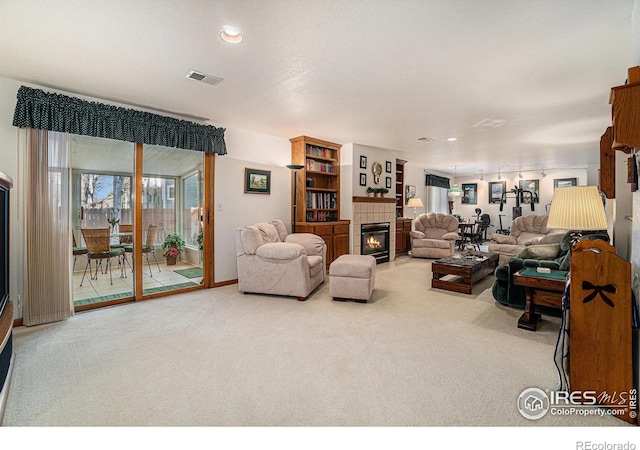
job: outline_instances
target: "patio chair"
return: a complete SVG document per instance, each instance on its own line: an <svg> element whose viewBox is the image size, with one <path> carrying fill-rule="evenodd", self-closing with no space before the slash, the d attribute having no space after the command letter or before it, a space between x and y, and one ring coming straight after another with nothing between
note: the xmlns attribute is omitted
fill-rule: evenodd
<svg viewBox="0 0 640 450"><path fill-rule="evenodd" d="M142 247L142 253L148 263L148 267L150 272L150 276L153 277L153 274L150 265L149 254L152 254L153 256L159 272L161 271L159 264L156 257L155 250L155 243L158 229L158 225L149 225L146 238L146 243ZM132 253L133 251L133 244L129 243L124 245L125 252Z"/></svg>
<svg viewBox="0 0 640 450"><path fill-rule="evenodd" d="M111 285L112 283L112 264L111 262L114 257L121 257L124 253L124 248L112 248L110 245L110 228L96 228L92 229L84 228L81 231L87 247L87 262L80 285L81 287L86 275L87 268L90 268L90 279L96 280L98 275L98 267L101 262L106 261L103 273L109 272ZM96 263L95 275L92 274L91 263L94 259Z"/></svg>
<svg viewBox="0 0 640 450"><path fill-rule="evenodd" d="M75 234L72 230L72 237L73 241L72 254L74 258L73 265L73 270L75 270L75 264L78 256L86 256L88 252L87 248L85 247L78 246L76 241Z"/></svg>

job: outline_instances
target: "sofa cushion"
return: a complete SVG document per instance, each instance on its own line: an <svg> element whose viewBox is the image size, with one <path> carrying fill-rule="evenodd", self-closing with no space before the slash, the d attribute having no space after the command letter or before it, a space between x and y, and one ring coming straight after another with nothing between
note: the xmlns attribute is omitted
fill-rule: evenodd
<svg viewBox="0 0 640 450"><path fill-rule="evenodd" d="M525 259L546 260L552 260L559 256L560 250L560 243L555 244L540 244L528 246L521 251L516 255L519 258Z"/></svg>
<svg viewBox="0 0 640 450"><path fill-rule="evenodd" d="M450 240L432 239L428 239L416 239L412 241L412 248L436 248L449 249L452 245Z"/></svg>
<svg viewBox="0 0 640 450"><path fill-rule="evenodd" d="M496 234L491 235L490 240L498 244L503 244L516 245L517 243L516 239L508 235L505 235L496 233Z"/></svg>
<svg viewBox="0 0 640 450"><path fill-rule="evenodd" d="M292 260L306 254L306 253L303 247L297 244L291 243L282 243L279 242L275 243L268 243L261 246L255 252L256 255L264 258L276 260Z"/></svg>
<svg viewBox="0 0 640 450"><path fill-rule="evenodd" d="M562 241L563 237L566 233L562 232L560 233L550 233L543 237L538 241L538 245L547 244L558 244Z"/></svg>
<svg viewBox="0 0 640 450"><path fill-rule="evenodd" d="M260 233L257 227L253 226L247 226L239 229L239 235L238 244L244 249L244 253L249 255L253 255L256 251L263 243Z"/></svg>
<svg viewBox="0 0 640 450"><path fill-rule="evenodd" d="M279 219L271 220L271 224L275 227L281 241L284 242L288 235L288 233L285 225L283 221Z"/></svg>
<svg viewBox="0 0 640 450"><path fill-rule="evenodd" d="M269 223L256 223L254 226L258 229L264 244L268 243L281 242L281 240L275 226Z"/></svg>
<svg viewBox="0 0 640 450"><path fill-rule="evenodd" d="M285 242L298 244L304 247L308 255L322 255L325 246L325 242L320 236L310 233L296 233L287 236Z"/></svg>

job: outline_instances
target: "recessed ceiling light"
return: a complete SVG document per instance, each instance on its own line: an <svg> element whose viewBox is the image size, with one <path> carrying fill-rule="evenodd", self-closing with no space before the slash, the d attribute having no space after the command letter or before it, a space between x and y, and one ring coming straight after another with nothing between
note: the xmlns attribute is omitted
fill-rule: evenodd
<svg viewBox="0 0 640 450"><path fill-rule="evenodd" d="M428 137L421 137L417 139L420 141L433 141L433 139Z"/></svg>
<svg viewBox="0 0 640 450"><path fill-rule="evenodd" d="M238 44L244 42L244 36L236 29L232 27L225 26L219 35L222 40L228 43L234 44Z"/></svg>
<svg viewBox="0 0 640 450"><path fill-rule="evenodd" d="M447 141L452 142L457 141L457 138L453 137L449 138L448 137Z"/></svg>

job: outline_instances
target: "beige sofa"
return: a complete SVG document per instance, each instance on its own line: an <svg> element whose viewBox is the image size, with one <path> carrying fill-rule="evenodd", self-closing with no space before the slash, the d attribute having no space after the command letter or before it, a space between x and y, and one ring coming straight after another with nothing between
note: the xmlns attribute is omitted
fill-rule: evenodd
<svg viewBox="0 0 640 450"><path fill-rule="evenodd" d="M305 300L314 289L324 282L326 270L326 244L321 237L308 233L288 234L284 223L280 220L275 220L270 223L261 223L236 229L236 239L238 282L239 291L243 293L258 293L297 297L298 300Z"/></svg>
<svg viewBox="0 0 640 450"><path fill-rule="evenodd" d="M537 244L543 238L548 235L557 234L564 234L566 230L547 228L548 215L529 215L518 217L512 222L509 235L505 235L497 233L490 236L490 242L488 246L489 253L495 253L499 254L499 265L506 264L510 259L519 255L523 250L529 246ZM558 236L557 243L562 237Z"/></svg>
<svg viewBox="0 0 640 450"><path fill-rule="evenodd" d="M458 226L459 222L457 218L451 215L429 212L431 213L422 214L417 217L414 222L414 230L410 232L411 242L411 256L423 258L441 258L450 256L454 254L455 243L460 237L458 233Z"/></svg>

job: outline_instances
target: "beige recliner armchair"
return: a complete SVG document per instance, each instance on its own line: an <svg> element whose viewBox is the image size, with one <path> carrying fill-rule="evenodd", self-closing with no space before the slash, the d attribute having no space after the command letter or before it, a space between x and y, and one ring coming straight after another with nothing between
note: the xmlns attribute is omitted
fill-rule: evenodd
<svg viewBox="0 0 640 450"><path fill-rule="evenodd" d="M544 237L551 234L560 233L565 233L567 230L553 229L547 228L548 215L529 215L518 217L512 222L509 235L505 235L496 233L490 236L490 242L488 246L489 253L495 253L499 254L499 265L506 264L509 260L517 255L528 246L535 245Z"/></svg>
<svg viewBox="0 0 640 450"><path fill-rule="evenodd" d="M425 258L441 258L451 256L454 254L455 243L460 237L458 233L458 219L451 215L429 212L431 213L422 214L417 217L414 222L414 230L410 232L411 240L411 256Z"/></svg>
<svg viewBox="0 0 640 450"><path fill-rule="evenodd" d="M298 300L305 300L314 289L324 282L326 270L326 243L321 237L308 233L288 234L284 223L280 220L275 220L270 223L261 223L236 229L236 238L238 279L239 291L243 293L258 293L297 297Z"/></svg>

